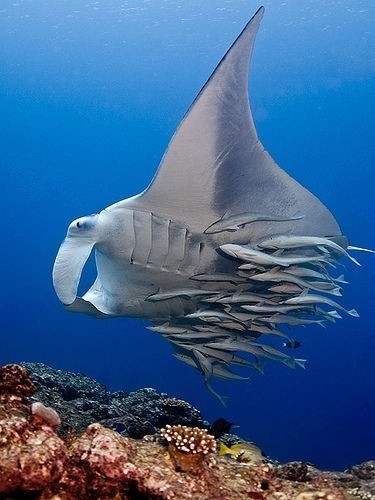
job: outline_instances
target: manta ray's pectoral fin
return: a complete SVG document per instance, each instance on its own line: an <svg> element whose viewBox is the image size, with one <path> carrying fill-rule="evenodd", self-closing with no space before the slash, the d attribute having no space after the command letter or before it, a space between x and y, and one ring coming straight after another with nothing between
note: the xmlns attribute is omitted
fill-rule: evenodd
<svg viewBox="0 0 375 500"><path fill-rule="evenodd" d="M266 223L255 225L245 224L240 236L243 242L246 235L254 241L268 234L305 234L325 236L337 236L342 234L332 214L316 197L281 169L267 152L259 140L249 106L248 87L249 63L255 39L264 10L260 8L253 17L226 53L196 98L181 122L170 142L153 180L148 188L138 196L124 201L125 204L178 218L192 231L198 233L217 233L217 225L225 224L226 214L250 214L265 214L270 217ZM228 233L236 230L236 224L229 224ZM303 213L303 218L295 216Z"/></svg>

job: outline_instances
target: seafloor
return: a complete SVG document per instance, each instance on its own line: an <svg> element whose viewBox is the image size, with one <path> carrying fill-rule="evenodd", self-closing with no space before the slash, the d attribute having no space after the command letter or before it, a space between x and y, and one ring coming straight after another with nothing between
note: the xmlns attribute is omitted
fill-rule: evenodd
<svg viewBox="0 0 375 500"><path fill-rule="evenodd" d="M110 394L104 386L84 375L55 370L43 364L25 363L21 365L6 365L0 369L0 500L25 499L81 500L92 499L104 500L141 499L253 499L306 500L375 499L375 460L356 465L344 472L321 471L310 464L299 462L281 464L263 455L258 448L231 434L222 434L215 438L208 433L214 428L203 419L199 411L186 402L148 388L129 393L119 391Z"/></svg>

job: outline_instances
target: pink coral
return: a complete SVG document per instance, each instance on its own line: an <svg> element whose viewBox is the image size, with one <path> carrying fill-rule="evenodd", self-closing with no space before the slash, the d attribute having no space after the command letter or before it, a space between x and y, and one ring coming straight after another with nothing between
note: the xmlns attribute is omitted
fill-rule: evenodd
<svg viewBox="0 0 375 500"><path fill-rule="evenodd" d="M31 380L27 369L19 365L13 364L8 364L0 368L0 395L15 395L27 397L32 395L36 392L36 388Z"/></svg>
<svg viewBox="0 0 375 500"><path fill-rule="evenodd" d="M87 429L72 445L70 449L70 453L74 462L80 465L87 470L90 470L90 473L106 479L107 485L118 485L121 481L128 482L133 479L135 475L136 467L129 461L128 454L133 448L128 439L117 433L103 427L99 424L91 424Z"/></svg>
<svg viewBox="0 0 375 500"><path fill-rule="evenodd" d="M64 443L55 433L52 427L42 420L38 423L32 421L29 405L23 396L31 395L35 391L35 387L32 383L25 368L15 365L7 365L0 369L0 492L10 492L17 489L28 490L36 490L44 488L52 481L59 479L62 474L67 458L67 451Z"/></svg>

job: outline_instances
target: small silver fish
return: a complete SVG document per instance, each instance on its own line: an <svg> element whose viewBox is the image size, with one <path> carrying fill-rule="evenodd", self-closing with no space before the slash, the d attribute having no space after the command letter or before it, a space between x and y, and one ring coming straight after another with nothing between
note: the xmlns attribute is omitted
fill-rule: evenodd
<svg viewBox="0 0 375 500"><path fill-rule="evenodd" d="M217 303L227 304L231 304L251 302L258 303L260 302L265 303L274 304L273 300L268 299L264 296L253 293L238 293L234 294L221 297L216 300Z"/></svg>
<svg viewBox="0 0 375 500"><path fill-rule="evenodd" d="M230 338L231 334L218 334L213 332L209 330L201 332L197 332L192 330L188 330L182 333L168 334L163 335L169 340L172 338L177 340L184 341L192 340L194 341L200 339L206 339L208 340L214 338Z"/></svg>
<svg viewBox="0 0 375 500"><path fill-rule="evenodd" d="M342 316L335 310L330 311L326 311L318 307L316 307L316 313L329 320L330 321L335 322L337 318L338 319L342 319Z"/></svg>
<svg viewBox="0 0 375 500"><path fill-rule="evenodd" d="M217 377L229 380L249 380L250 377L246 377L236 374L233 372L227 369L224 365L220 364L218 365L213 365L213 375Z"/></svg>
<svg viewBox="0 0 375 500"><path fill-rule="evenodd" d="M342 247L333 241L327 238L312 236L293 236L284 235L280 236L275 236L264 240L256 244L260 248L267 248L280 249L308 247L318 247L327 248L342 256L347 257L360 267L361 264Z"/></svg>
<svg viewBox="0 0 375 500"><path fill-rule="evenodd" d="M188 333L189 329L182 327L172 326L171 327L169 323L165 323L161 325L149 326L146 327L148 330L163 334L168 334L166 335L173 334L184 334Z"/></svg>
<svg viewBox="0 0 375 500"><path fill-rule="evenodd" d="M216 293L211 291L206 290L194 289L185 289L172 289L167 292L163 292L159 291L156 293L149 295L145 300L152 302L174 299L172 298L183 298L190 299L196 297L207 295L212 295Z"/></svg>
<svg viewBox="0 0 375 500"><path fill-rule="evenodd" d="M213 234L225 231L229 231L233 232L238 230L246 225L251 223L264 221L281 222L291 221L295 220L299 220L303 218L303 215L298 216L286 217L253 213L241 213L228 216L226 214L221 218L215 222L205 229L204 234Z"/></svg>
<svg viewBox="0 0 375 500"><path fill-rule="evenodd" d="M266 304L268 305L242 305L241 307L246 310L253 312L260 313L268 313L266 312L275 313L283 313L283 314L296 310L300 310L301 308L299 304L297 305L283 305L277 304L272 305Z"/></svg>
<svg viewBox="0 0 375 500"><path fill-rule="evenodd" d="M285 315L286 314L275 314L265 317L260 317L262 316L257 317L257 322L264 322L268 324L277 324L281 323L287 324L292 326L312 324L317 324L325 328L324 321L325 320L308 319Z"/></svg>
<svg viewBox="0 0 375 500"><path fill-rule="evenodd" d="M320 282L316 281L310 282L297 277L290 273L286 272L276 272L268 271L268 272L255 275L250 277L249 279L259 281L274 281L278 282L282 281L289 282L293 283L301 287L301 289L307 288L318 291L324 291L333 295L341 295L341 291L339 287L327 281L322 281Z"/></svg>
<svg viewBox="0 0 375 500"><path fill-rule="evenodd" d="M223 342L216 342L209 345L213 347L216 346L223 349L230 350L238 350L251 353L258 358L266 358L281 362L285 364L289 367L294 368L296 364L304 368L304 362L307 360L297 360L290 356L269 346L253 342L235 341L225 341Z"/></svg>
<svg viewBox="0 0 375 500"><path fill-rule="evenodd" d="M312 269L307 267L299 266L292 266L288 268L288 272L296 276L304 278L314 278L322 280L331 281L336 281L331 277L329 276L327 272L323 272Z"/></svg>
<svg viewBox="0 0 375 500"><path fill-rule="evenodd" d="M232 363L237 365L246 367L250 366L249 361L234 354L234 353L211 347L211 341L203 345L200 344L184 343L180 341L171 340L171 342L175 344L180 348L186 351L194 352L192 350L199 350L203 354L218 361L228 364L228 363Z"/></svg>
<svg viewBox="0 0 375 500"><path fill-rule="evenodd" d="M196 319L210 323L218 323L225 324L225 327L234 329L235 330L244 330L244 325L241 321L237 320L231 315L227 314L228 313L221 311L203 310L199 310L196 312L185 315L186 318L191 319Z"/></svg>
<svg viewBox="0 0 375 500"><path fill-rule="evenodd" d="M326 304L339 309L354 317L359 317L359 315L355 309L348 310L333 300L327 297L323 296L309 294L303 296L293 297L289 299L285 300L285 304L295 304L299 305L304 304L317 304L319 303Z"/></svg>
<svg viewBox="0 0 375 500"><path fill-rule="evenodd" d="M233 284L236 285L239 283L245 283L246 280L238 277L234 275L222 273L219 273L215 274L211 274L213 275L205 274L200 274L191 276L190 279L195 281L212 282L228 282Z"/></svg>
<svg viewBox="0 0 375 500"><path fill-rule="evenodd" d="M347 250L361 251L365 252L372 253L374 254L375 252L374 250L361 247L360 247L349 245L347 248Z"/></svg>
<svg viewBox="0 0 375 500"><path fill-rule="evenodd" d="M252 247L233 244L220 245L220 249L231 256L251 263L249 268L247 263L239 266L239 269L252 269L254 263L267 266L272 265L279 265L285 267L297 264L308 263L319 261L326 261L326 257L322 255L318 256L288 257L281 257L266 253L263 251L259 251Z"/></svg>
<svg viewBox="0 0 375 500"><path fill-rule="evenodd" d="M212 362L198 350L193 348L192 351L193 358L197 361L197 364L201 369L204 375L206 380L209 380L212 376L213 368L212 366Z"/></svg>
<svg viewBox="0 0 375 500"><path fill-rule="evenodd" d="M282 294L287 294L289 295L293 293L300 293L304 291L305 290L307 291L308 289L293 283L285 283L280 285L276 285L269 287L269 290L275 292Z"/></svg>

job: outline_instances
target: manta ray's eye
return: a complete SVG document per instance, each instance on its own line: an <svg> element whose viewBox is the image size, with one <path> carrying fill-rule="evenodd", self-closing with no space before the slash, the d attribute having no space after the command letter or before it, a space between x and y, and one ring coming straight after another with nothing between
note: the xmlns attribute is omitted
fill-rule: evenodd
<svg viewBox="0 0 375 500"><path fill-rule="evenodd" d="M74 227L80 230L87 229L90 227L89 221L84 219L79 219L74 223L73 227L74 229Z"/></svg>
<svg viewBox="0 0 375 500"><path fill-rule="evenodd" d="M98 216L95 214L96 215L85 216L75 220L71 222L71 223L68 228L68 232L70 232L73 234L81 234L83 231L85 235L86 234L96 227L97 219Z"/></svg>

